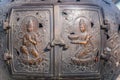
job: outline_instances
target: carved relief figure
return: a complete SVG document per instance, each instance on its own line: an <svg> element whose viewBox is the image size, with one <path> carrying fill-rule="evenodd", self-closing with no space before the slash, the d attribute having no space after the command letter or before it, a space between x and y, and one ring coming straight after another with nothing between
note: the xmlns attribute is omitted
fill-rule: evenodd
<svg viewBox="0 0 120 80"><path fill-rule="evenodd" d="M91 55L92 57L91 53L92 55L94 51L94 47L91 41L92 36L89 34L88 33L86 29L87 29L87 26L84 20L85 19L80 19L79 24L79 29L80 33L79 31L80 34L73 34L69 35L69 37L72 41L70 42L73 44L79 44L80 47L79 47L75 53L75 57L72 57L72 61L78 62L77 63L86 61L91 60Z"/></svg>
<svg viewBox="0 0 120 80"><path fill-rule="evenodd" d="M32 19L30 19L27 24L26 26L27 30L27 31L23 37L23 40L21 48L21 52L25 55L26 55L28 59L26 59L28 60L24 59L24 62L28 62L29 64L33 64L38 63L42 61L42 59L39 55L38 51L36 47L37 43L37 36L35 32L33 30L34 25Z"/></svg>

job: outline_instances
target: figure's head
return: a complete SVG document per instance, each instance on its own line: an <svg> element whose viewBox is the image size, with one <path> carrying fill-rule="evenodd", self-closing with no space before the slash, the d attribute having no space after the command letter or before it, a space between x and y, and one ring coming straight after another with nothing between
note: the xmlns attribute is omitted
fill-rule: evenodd
<svg viewBox="0 0 120 80"><path fill-rule="evenodd" d="M33 31L33 27L34 25L32 20L30 19L27 25L27 31L29 32Z"/></svg>
<svg viewBox="0 0 120 80"><path fill-rule="evenodd" d="M79 26L79 28L81 32L85 32L86 30L86 25L83 19L80 19Z"/></svg>

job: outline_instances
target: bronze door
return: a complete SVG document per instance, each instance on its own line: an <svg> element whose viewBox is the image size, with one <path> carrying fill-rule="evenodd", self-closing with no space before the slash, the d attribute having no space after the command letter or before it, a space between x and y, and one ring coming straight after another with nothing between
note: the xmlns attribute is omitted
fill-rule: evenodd
<svg viewBox="0 0 120 80"><path fill-rule="evenodd" d="M35 77L41 76L42 77L49 77L53 75L53 52L52 48L49 52L46 48L46 47L48 44L53 38L53 7L51 6L40 6L38 7L20 7L12 8L11 14L10 17L10 23L11 29L9 32L10 34L8 35L9 39L9 43L8 48L11 54L12 54L11 69L13 75L20 76L25 76L25 77L29 76L29 78L34 76Z"/></svg>
<svg viewBox="0 0 120 80"><path fill-rule="evenodd" d="M91 77L89 76L98 77L99 75L99 70L100 68L99 63L100 53L102 52L101 45L102 44L101 37L101 32L100 25L102 25L102 17L101 12L99 7L94 5L95 6L75 5L69 5L63 6L65 5L59 5L51 6L47 5L49 6L29 7L18 7L12 8L12 9L10 17L10 23L11 29L9 30L8 41L8 49L11 55L12 55L11 66L11 70L13 75L16 76L24 76L23 78L28 76L35 77L47 78L48 77L54 78L65 77Z"/></svg>
<svg viewBox="0 0 120 80"><path fill-rule="evenodd" d="M101 46L102 46L101 37L101 32L100 25L102 25L102 17L100 9L98 6L94 6L76 5L70 5L68 6L64 5L60 5L62 6L57 6L55 7L59 10L58 13L60 13L56 16L60 16L55 20L59 21L59 26L55 27L56 32L57 30L56 41L57 41L61 44L64 44L64 46L58 50L56 48L55 55L56 61L58 66L57 67L59 74L58 72L58 76L64 77L68 77L69 75L69 79L71 77L90 77L90 76L94 77L98 77L100 73L99 71L100 69L99 58L102 51ZM58 32L59 29L59 34Z"/></svg>

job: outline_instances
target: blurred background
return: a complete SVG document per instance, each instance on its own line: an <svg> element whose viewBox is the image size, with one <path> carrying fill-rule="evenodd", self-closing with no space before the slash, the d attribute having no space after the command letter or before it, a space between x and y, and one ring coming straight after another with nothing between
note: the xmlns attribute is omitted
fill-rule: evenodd
<svg viewBox="0 0 120 80"><path fill-rule="evenodd" d="M116 5L120 10L120 0L112 0Z"/></svg>

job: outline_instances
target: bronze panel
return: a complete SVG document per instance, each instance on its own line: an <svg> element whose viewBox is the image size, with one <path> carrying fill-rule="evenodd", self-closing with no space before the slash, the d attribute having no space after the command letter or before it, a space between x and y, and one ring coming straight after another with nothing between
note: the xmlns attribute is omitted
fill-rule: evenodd
<svg viewBox="0 0 120 80"><path fill-rule="evenodd" d="M52 60L51 55L52 57L52 50L47 52L46 47L50 41L51 43L52 35L53 35L51 31L53 30L53 23L52 14L53 16L52 10L53 12L52 6L45 6L47 7L41 6L43 7L25 7L13 8L11 13L10 20L10 25L12 29L9 32L9 50L12 55L12 59L11 64L12 73L16 75L17 74L27 75L44 76L50 76L52 73L52 63L51 65ZM47 75L42 75L45 74Z"/></svg>
<svg viewBox="0 0 120 80"><path fill-rule="evenodd" d="M99 73L99 58L102 50L100 46L101 46L101 32L100 25L102 25L102 16L100 10L100 8L96 6L61 6L60 11L61 30L60 36L62 41L66 44L67 50L61 50L63 51L59 53L61 54L59 64L60 62L60 66L59 70L61 75L64 74L64 76L67 75L84 75L88 74L93 75L90 73Z"/></svg>

